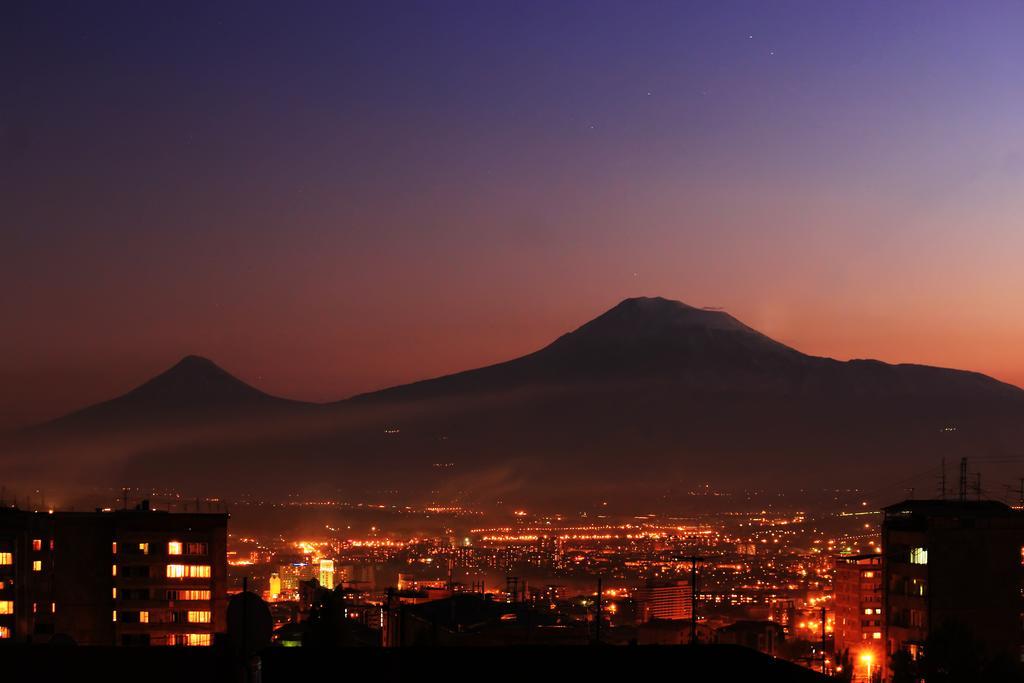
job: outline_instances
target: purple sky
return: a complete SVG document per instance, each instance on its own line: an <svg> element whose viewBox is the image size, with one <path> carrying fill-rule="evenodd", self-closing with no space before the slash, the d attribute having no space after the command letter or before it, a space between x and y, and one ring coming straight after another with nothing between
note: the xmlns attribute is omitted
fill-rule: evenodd
<svg viewBox="0 0 1024 683"><path fill-rule="evenodd" d="M630 295L660 295L698 305L723 306L753 327L809 353L965 367L1024 385L1024 3L916 2L374 2L363 3L155 3L7 2L0 16L0 428L43 419L125 390L191 352L206 355L265 391L317 401L497 361L534 350Z"/></svg>

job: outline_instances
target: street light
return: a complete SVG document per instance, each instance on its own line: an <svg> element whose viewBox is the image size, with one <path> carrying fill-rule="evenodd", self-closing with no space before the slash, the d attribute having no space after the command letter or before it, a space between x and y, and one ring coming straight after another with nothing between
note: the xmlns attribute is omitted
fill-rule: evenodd
<svg viewBox="0 0 1024 683"><path fill-rule="evenodd" d="M869 683L872 679L871 675L872 673L873 656L870 652L866 652L861 655L860 659L866 667L867 672L866 679Z"/></svg>

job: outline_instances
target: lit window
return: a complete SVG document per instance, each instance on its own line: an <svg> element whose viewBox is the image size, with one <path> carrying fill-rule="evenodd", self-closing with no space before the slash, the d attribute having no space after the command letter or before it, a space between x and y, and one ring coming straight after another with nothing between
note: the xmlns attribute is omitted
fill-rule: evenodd
<svg viewBox="0 0 1024 683"><path fill-rule="evenodd" d="M42 551L42 539L32 539L32 547L33 551Z"/></svg>
<svg viewBox="0 0 1024 683"><path fill-rule="evenodd" d="M166 574L168 578L209 578L211 575L211 567L208 565L187 565L171 564L166 566Z"/></svg>
<svg viewBox="0 0 1024 683"><path fill-rule="evenodd" d="M115 564L116 565L112 565L112 576L117 576L117 565Z"/></svg>
<svg viewBox="0 0 1024 683"><path fill-rule="evenodd" d="M211 611L194 611L190 610L187 614L187 621L191 623L210 623L211 619Z"/></svg>
<svg viewBox="0 0 1024 683"><path fill-rule="evenodd" d="M112 553L115 554L117 553L117 542L115 541L113 542L112 543Z"/></svg>
<svg viewBox="0 0 1024 683"><path fill-rule="evenodd" d="M112 620L113 622L117 622L117 612L118 611L114 610L112 612Z"/></svg>
<svg viewBox="0 0 1024 683"><path fill-rule="evenodd" d="M149 623L149 612L144 610L139 612L139 623Z"/></svg>
<svg viewBox="0 0 1024 683"><path fill-rule="evenodd" d="M928 552L926 548L920 547L915 547L910 549L910 563L915 564L924 565L928 563Z"/></svg>
<svg viewBox="0 0 1024 683"><path fill-rule="evenodd" d="M117 589L118 588L114 587L112 589L112 597L113 599L117 599Z"/></svg>
<svg viewBox="0 0 1024 683"><path fill-rule="evenodd" d="M873 632L872 634L872 638L878 640L882 638L882 633L880 632Z"/></svg>
<svg viewBox="0 0 1024 683"><path fill-rule="evenodd" d="M182 543L178 541L169 541L168 544L168 555L182 555Z"/></svg>
<svg viewBox="0 0 1024 683"><path fill-rule="evenodd" d="M14 614L14 605L13 601L6 601L0 600L0 614Z"/></svg>
<svg viewBox="0 0 1024 683"><path fill-rule="evenodd" d="M183 589L181 590L174 589L166 591L166 599L170 601L207 601L211 599L211 591L206 589Z"/></svg>
<svg viewBox="0 0 1024 683"><path fill-rule="evenodd" d="M191 543L188 543L185 548L185 553L189 555L206 555L208 552L208 547L207 543L201 542L195 542Z"/></svg>
<svg viewBox="0 0 1024 683"><path fill-rule="evenodd" d="M872 609L870 608L865 608L864 613L867 615L871 615L872 613Z"/></svg>
<svg viewBox="0 0 1024 683"><path fill-rule="evenodd" d="M55 613L56 611L56 604L55 602L51 602L51 613Z"/></svg>
<svg viewBox="0 0 1024 683"><path fill-rule="evenodd" d="M862 574L866 578L873 578L874 576L874 572L872 571L867 571Z"/></svg>
<svg viewBox="0 0 1024 683"><path fill-rule="evenodd" d="M32 563L32 570L36 572L40 572L42 569L42 564L40 560L34 560Z"/></svg>
<svg viewBox="0 0 1024 683"><path fill-rule="evenodd" d="M149 546L148 542L141 542L137 545L139 549L142 554L148 554L149 550Z"/></svg>
<svg viewBox="0 0 1024 683"><path fill-rule="evenodd" d="M0 626L0 639L8 639L11 637L11 633L9 627L5 626Z"/></svg>
<svg viewBox="0 0 1024 683"><path fill-rule="evenodd" d="M210 646L212 643L212 634L205 633L207 634L185 634L185 644L189 646Z"/></svg>
<svg viewBox="0 0 1024 683"><path fill-rule="evenodd" d="M9 565L13 564L13 554L9 552L0 552L0 565Z"/></svg>

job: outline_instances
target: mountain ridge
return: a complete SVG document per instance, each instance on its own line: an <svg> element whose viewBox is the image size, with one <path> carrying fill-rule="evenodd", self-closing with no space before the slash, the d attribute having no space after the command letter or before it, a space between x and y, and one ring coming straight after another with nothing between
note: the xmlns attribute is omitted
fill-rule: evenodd
<svg viewBox="0 0 1024 683"><path fill-rule="evenodd" d="M890 385L913 389L907 383L930 371L981 392L987 387L995 392L1017 393L1024 399L1024 390L978 372L909 363L892 364L872 359L841 360L809 355L776 341L739 321L725 311L701 309L660 297L629 298L537 351L510 360L364 393L340 401L370 401L407 393L415 395L428 388L448 386L457 391L473 391L474 383L493 381L504 383L509 388L561 373L564 380L583 375L631 375L636 378L662 378L691 381L691 387L706 390L729 390L738 386L719 386L699 376L711 370L727 373L732 381L746 381L745 390L784 388L789 392L821 385L825 382L843 384L838 374L857 368L891 374ZM766 374L781 371L791 374L785 387L765 382ZM642 355L628 356L640 350Z"/></svg>
<svg viewBox="0 0 1024 683"><path fill-rule="evenodd" d="M872 477L872 467L917 467L938 457L959 458L974 452L1009 453L1024 439L1024 390L975 372L859 359L847 361L811 356L769 338L722 311L710 311L659 298L628 299L532 353L500 363L376 391L321 405L273 397L235 378L207 358L189 356L130 392L36 427L28 438L8 449L22 477L53 477L57 471L73 482L129 482L247 492L322 489L328 492L418 491L436 500L503 498L511 492L557 500L619 490L646 501L654 489L695 478L759 485L776 480L816 485L835 478L849 484ZM434 463L457 463L440 472Z"/></svg>
<svg viewBox="0 0 1024 683"><path fill-rule="evenodd" d="M195 354L187 354L169 368L123 394L31 426L37 428L90 414L95 411L136 402L157 409L166 409L165 401L191 404L195 407L216 408L230 403L303 406L329 406L380 399L472 376L503 370L514 364L525 363L536 366L538 359L571 364L573 355L598 353L602 357L587 359L596 362L616 361L615 350L637 343L654 348L662 354L653 354L639 367L623 369L645 371L648 376L657 372L654 362L664 363L664 354L693 351L692 347L665 345L680 333L700 335L702 341L721 344L723 336L738 341L734 350L764 353L781 362L823 368L831 364L849 368L860 367L877 372L923 372L950 373L964 381L991 385L994 390L1016 392L1024 399L1024 389L979 372L913 363L891 363L869 358L842 360L807 354L779 342L748 326L725 311L700 308L662 297L635 297L628 298L536 351L505 361L365 392L341 399L317 403L274 396L234 376L209 358ZM527 368L527 379L536 379L530 374L550 370L543 366ZM717 362L735 362L738 356L731 354ZM193 392L189 397L182 392Z"/></svg>

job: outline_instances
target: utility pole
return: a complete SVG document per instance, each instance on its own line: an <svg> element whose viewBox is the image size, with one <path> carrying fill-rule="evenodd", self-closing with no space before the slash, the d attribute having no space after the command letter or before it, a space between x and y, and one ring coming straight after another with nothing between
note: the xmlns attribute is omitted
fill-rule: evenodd
<svg viewBox="0 0 1024 683"><path fill-rule="evenodd" d="M698 643L697 626L697 612L698 596L697 573L696 567L698 560L703 559L691 555L691 645L695 645Z"/></svg>
<svg viewBox="0 0 1024 683"><path fill-rule="evenodd" d="M966 503L967 491L967 457L962 457L960 462L959 485L959 503Z"/></svg>
<svg viewBox="0 0 1024 683"><path fill-rule="evenodd" d="M518 597L519 593L518 582L519 578L515 576L506 576L506 594L511 596L510 602L514 603L518 602Z"/></svg>
<svg viewBox="0 0 1024 683"><path fill-rule="evenodd" d="M821 667L822 674L826 675L826 623L827 613L825 605L821 606L821 656L822 660Z"/></svg>
<svg viewBox="0 0 1024 683"><path fill-rule="evenodd" d="M394 594L394 589L390 587L387 590L385 606L384 630L382 636L382 645L385 647L393 647L392 620L392 602Z"/></svg>
<svg viewBox="0 0 1024 683"><path fill-rule="evenodd" d="M247 640L248 624L247 615L248 595L248 576L243 576L243 591L241 596L242 608L241 648L244 671L244 676L246 683L250 682L250 667L249 654L247 651Z"/></svg>
<svg viewBox="0 0 1024 683"><path fill-rule="evenodd" d="M674 556L670 559L674 561L690 561L690 575L691 597L690 601L691 613L691 626L690 645L698 644L697 631L697 563L705 559L694 554L689 556Z"/></svg>
<svg viewBox="0 0 1024 683"><path fill-rule="evenodd" d="M941 462L941 474L940 497L941 500L945 500L947 491L946 488L947 484L946 479L946 461L943 455Z"/></svg>
<svg viewBox="0 0 1024 683"><path fill-rule="evenodd" d="M448 583L447 588L449 592L454 592L454 581L453 577L454 573L454 547L449 549Z"/></svg>

